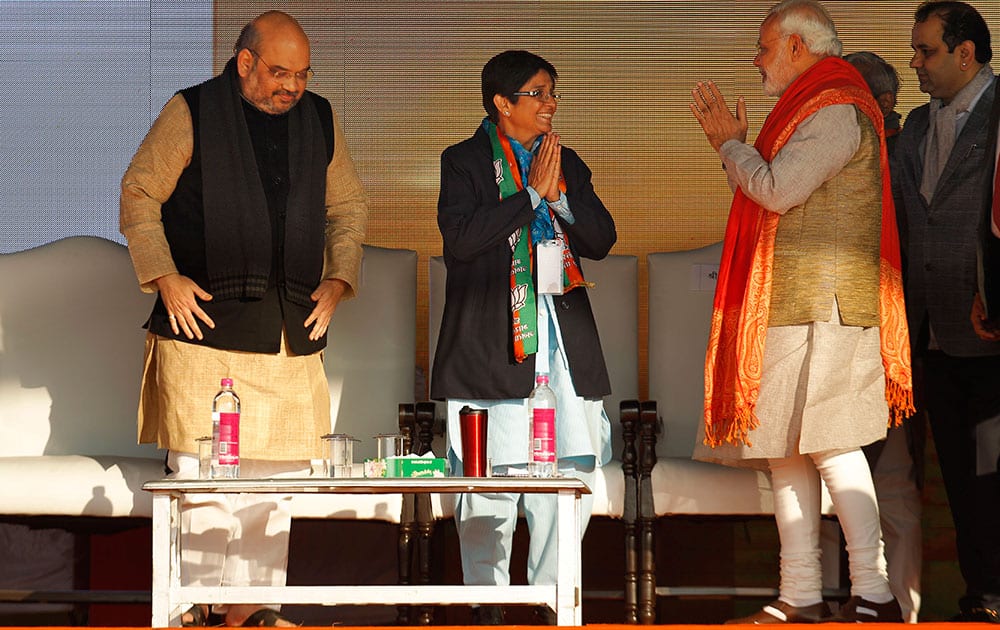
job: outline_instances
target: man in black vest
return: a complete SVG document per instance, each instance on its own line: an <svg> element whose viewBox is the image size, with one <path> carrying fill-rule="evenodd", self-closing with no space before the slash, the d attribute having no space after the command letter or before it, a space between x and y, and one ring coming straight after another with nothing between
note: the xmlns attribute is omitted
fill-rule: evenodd
<svg viewBox="0 0 1000 630"><path fill-rule="evenodd" d="M308 476L311 459L321 458L320 436L330 431L330 398L322 360L328 325L339 301L355 295L367 220L367 200L329 101L305 89L312 75L309 40L296 20L283 13L271 10L245 26L221 75L177 93L165 106L129 166L122 183L120 229L126 238L141 287L159 295L149 319L139 415L139 440L168 449L167 465L173 478L198 477L197 439L212 432L210 408L221 378L232 378L242 402L239 475L252 478L282 475ZM288 498L188 494L182 505L182 585L284 585L287 562L290 514ZM215 606L226 625L292 625L276 611L256 604ZM207 625L209 607L197 604L181 617L185 625Z"/></svg>

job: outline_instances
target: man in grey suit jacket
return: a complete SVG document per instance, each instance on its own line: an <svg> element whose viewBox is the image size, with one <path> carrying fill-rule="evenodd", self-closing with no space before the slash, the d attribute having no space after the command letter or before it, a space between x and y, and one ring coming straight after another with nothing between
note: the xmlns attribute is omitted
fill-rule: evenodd
<svg viewBox="0 0 1000 630"><path fill-rule="evenodd" d="M969 317L977 287L977 232L987 205L983 193L986 179L992 175L992 155L988 155L990 113L995 97L989 29L976 10L963 2L938 2L922 4L916 11L911 43L914 53L910 66L915 69L921 90L931 96L930 103L910 112L900 136L891 170L896 204L906 217L903 241L908 261L906 285L907 312L910 326L917 404L927 411L955 525L959 563L967 587L956 620L1000 622L1000 479L997 472L996 432L1000 421L1000 343L978 338Z"/></svg>
<svg viewBox="0 0 1000 630"><path fill-rule="evenodd" d="M972 323L978 335L987 341L1000 341L1000 169L994 166L993 175L986 183L987 207L990 209L983 218L980 228L980 275L979 296L974 303L972 315ZM989 128L998 132L991 134L987 154L1000 156L1000 105L1000 81L995 81L995 98ZM1000 157L993 164L1000 163Z"/></svg>

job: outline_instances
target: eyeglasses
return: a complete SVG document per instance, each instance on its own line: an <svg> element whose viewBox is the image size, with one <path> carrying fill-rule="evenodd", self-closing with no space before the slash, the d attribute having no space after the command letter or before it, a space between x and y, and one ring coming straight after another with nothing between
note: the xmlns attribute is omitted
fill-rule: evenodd
<svg viewBox="0 0 1000 630"><path fill-rule="evenodd" d="M269 65L257 52L252 49L246 49L259 60L271 73L275 81L282 83L294 77L297 81L307 82L316 74L311 67L299 72L293 72L288 70L275 68Z"/></svg>
<svg viewBox="0 0 1000 630"><path fill-rule="evenodd" d="M765 46L788 38L791 35L784 35L762 42L758 41L755 47L756 55L757 57L768 50Z"/></svg>
<svg viewBox="0 0 1000 630"><path fill-rule="evenodd" d="M530 91L521 91L513 92L512 96L528 96L537 99L542 102L548 102L551 100L559 101L562 97L561 93L551 92L546 93L541 90L532 90Z"/></svg>

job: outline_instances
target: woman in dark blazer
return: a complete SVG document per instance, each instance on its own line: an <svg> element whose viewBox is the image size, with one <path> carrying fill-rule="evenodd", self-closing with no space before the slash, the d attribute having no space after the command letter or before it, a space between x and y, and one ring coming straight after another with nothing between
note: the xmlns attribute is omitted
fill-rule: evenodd
<svg viewBox="0 0 1000 630"><path fill-rule="evenodd" d="M584 277L580 273L580 258L602 259L616 241L615 222L593 189L589 167L551 129L559 97L555 90L556 70L549 62L527 51L508 51L491 58L482 71L483 106L488 114L472 137L443 151L437 221L443 238L447 278L445 305L432 373L431 397L448 401L449 453L453 474L463 474L458 412L465 405L489 410L487 449L494 474L514 474L525 469L528 458L528 398L538 374L547 374L557 397L557 448L559 472L593 483L596 467L610 459L610 428L601 400L611 389ZM465 584L509 584L510 546L519 506L526 515L530 533L528 583L555 583L555 500L552 495L472 494L459 496L456 513ZM561 253L561 267L565 268L562 294L537 294L539 248L555 245ZM475 622L501 623L504 615L498 606L474 608ZM553 612L541 607L543 621L553 621ZM586 501L583 507L584 529L591 510Z"/></svg>

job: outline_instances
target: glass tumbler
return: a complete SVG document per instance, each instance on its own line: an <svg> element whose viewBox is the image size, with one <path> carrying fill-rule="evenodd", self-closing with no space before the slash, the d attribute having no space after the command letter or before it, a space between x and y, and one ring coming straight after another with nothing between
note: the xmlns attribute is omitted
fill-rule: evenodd
<svg viewBox="0 0 1000 630"><path fill-rule="evenodd" d="M197 438L199 465L199 470L198 479L209 479L212 477L211 473L212 453L212 436Z"/></svg>
<svg viewBox="0 0 1000 630"><path fill-rule="evenodd" d="M403 436L400 434L379 434L374 436L377 446L377 458L383 460L389 457L397 457L403 455Z"/></svg>
<svg viewBox="0 0 1000 630"><path fill-rule="evenodd" d="M348 478L352 476L353 468L353 447L356 440L353 436L346 434L327 434L322 437L326 446L326 473L329 478Z"/></svg>

